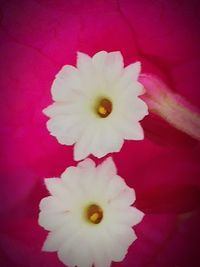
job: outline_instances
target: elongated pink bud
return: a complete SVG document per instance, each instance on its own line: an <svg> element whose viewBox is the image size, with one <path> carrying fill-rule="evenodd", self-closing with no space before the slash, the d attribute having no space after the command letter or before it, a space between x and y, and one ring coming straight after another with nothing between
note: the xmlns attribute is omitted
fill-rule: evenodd
<svg viewBox="0 0 200 267"><path fill-rule="evenodd" d="M154 76L150 74L141 74L139 80L143 85L146 91L145 95L143 97L152 113L155 113L164 119L169 123L178 129L184 132L194 138L200 141L200 111L180 95L175 93L169 88L165 85L163 81Z"/></svg>

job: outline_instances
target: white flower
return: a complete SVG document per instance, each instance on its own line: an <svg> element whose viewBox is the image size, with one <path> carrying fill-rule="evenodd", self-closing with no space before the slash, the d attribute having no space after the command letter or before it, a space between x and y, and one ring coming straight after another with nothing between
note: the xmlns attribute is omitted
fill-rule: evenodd
<svg viewBox="0 0 200 267"><path fill-rule="evenodd" d="M46 179L45 183L52 196L47 197L41 200L40 207L39 224L50 232L43 246L43 251L57 251L59 259L68 266L91 267L93 263L95 267L109 267L112 261L122 261L127 253L127 249L137 237L133 231L132 226L140 222L143 217L143 213L130 205L135 201L135 194L133 189L129 188L121 177L116 174L116 168L114 163L110 157L100 165L96 167L94 162L90 159L86 159L75 167L69 167L61 176L61 178L54 178Z"/></svg>
<svg viewBox="0 0 200 267"><path fill-rule="evenodd" d="M78 53L77 68L69 65L64 66L57 75L52 86L52 96L55 103L46 108L43 112L51 118L47 123L47 127L51 134L56 137L61 144L70 145L75 144L74 153L75 160L80 160L86 158L90 153L98 157L102 157L111 152L119 152L125 139L130 140L140 140L144 138L144 134L139 122L144 116L148 114L147 106L138 96L144 93L143 86L137 81L141 67L139 61L124 68L123 58L120 52L113 52L109 53L102 51L94 55L92 58L83 53Z"/></svg>

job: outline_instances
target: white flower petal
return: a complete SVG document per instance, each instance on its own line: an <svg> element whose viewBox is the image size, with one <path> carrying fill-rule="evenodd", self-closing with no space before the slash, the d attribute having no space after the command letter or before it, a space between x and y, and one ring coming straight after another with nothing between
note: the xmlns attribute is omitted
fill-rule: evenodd
<svg viewBox="0 0 200 267"><path fill-rule="evenodd" d="M132 140L143 140L144 138L144 133L143 129L139 123L135 123L134 126L132 136Z"/></svg>
<svg viewBox="0 0 200 267"><path fill-rule="evenodd" d="M39 214L39 224L47 230L52 231L58 228L63 226L67 221L68 212L64 213L64 216L63 213L58 213L42 211Z"/></svg>
<svg viewBox="0 0 200 267"><path fill-rule="evenodd" d="M42 199L39 206L41 211L46 211L57 212L61 212L66 210L67 208L68 207L64 205L64 203L57 198L52 196L48 196L50 197L46 197Z"/></svg>
<svg viewBox="0 0 200 267"><path fill-rule="evenodd" d="M50 232L43 246L43 251L57 251L59 259L68 266L89 267L110 267L112 261L122 261L127 253L129 245L137 238L131 226L139 223L142 219L144 214L135 208L131 206L135 199L134 190L128 187L123 179L117 175L117 170L112 158L107 158L103 163L96 167L93 160L87 159L79 163L77 167L70 167L66 169L60 178L45 179L45 183L49 191L53 196L46 197L40 203L39 224ZM102 216L99 221L95 221L94 217L89 217L95 215Z"/></svg>
<svg viewBox="0 0 200 267"><path fill-rule="evenodd" d="M93 247L93 253L95 265L95 267L110 267L111 263L111 259L106 255L107 253L103 244L103 243L98 246Z"/></svg>
<svg viewBox="0 0 200 267"><path fill-rule="evenodd" d="M127 140L143 140L144 138L144 133L142 128L139 123L132 123L129 119L125 118L121 120L124 121L120 124L122 125L116 125L117 130L123 134L124 138Z"/></svg>
<svg viewBox="0 0 200 267"><path fill-rule="evenodd" d="M82 192L79 190L77 190L77 187L80 187L80 178L82 177L82 173L81 173L79 168L75 167L69 167L62 175L62 180L66 187L71 193L76 195L76 198L78 198L82 197ZM72 176L73 178L73 179L71 178Z"/></svg>
<svg viewBox="0 0 200 267"><path fill-rule="evenodd" d="M99 158L102 157L108 153L109 152L107 152L109 148L106 146L105 145L104 141L105 137L105 133L103 125L98 125L94 124L94 126L90 128L91 137L92 138L88 138L87 149L92 154ZM83 141L83 136L81 141L82 143ZM88 140L90 139L90 141Z"/></svg>
<svg viewBox="0 0 200 267"><path fill-rule="evenodd" d="M101 163L101 164L97 166L97 179L98 179L100 184L105 185L105 183L107 187L109 181L117 174L117 169L115 164L112 158L110 157L106 159ZM101 178L104 177L104 179Z"/></svg>
<svg viewBox="0 0 200 267"><path fill-rule="evenodd" d="M119 82L121 87L127 88L126 87L130 86L130 83L134 81L137 81L139 74L141 70L141 64L140 62L136 62L136 63L131 64L127 66L124 70L123 74Z"/></svg>
<svg viewBox="0 0 200 267"><path fill-rule="evenodd" d="M62 185L61 183L62 183L60 178L46 178L45 180L45 184L50 193L54 196L55 194L55 196L59 196L60 194L62 195L66 192L64 192L65 190Z"/></svg>
<svg viewBox="0 0 200 267"><path fill-rule="evenodd" d="M88 241L83 244L85 245L81 244L80 240L76 240L78 241L74 244L75 248L74 253L74 257L76 260L76 266L85 267L92 267L93 261L93 259L91 253L91 246ZM82 240L84 240L86 239L83 235L82 238L81 236Z"/></svg>
<svg viewBox="0 0 200 267"><path fill-rule="evenodd" d="M73 118L73 115L77 116L78 115L83 114L84 110L83 104L82 106L80 102L79 104L77 100L76 103L67 103L67 104L64 102L56 102L49 106L45 109L43 111L44 114L50 117L52 117L60 115L60 116L65 115L71 115Z"/></svg>
<svg viewBox="0 0 200 267"><path fill-rule="evenodd" d="M93 133L94 129L90 126L88 126L87 130L86 128L83 134L80 138L76 143L74 149L74 159L78 161L83 159L87 157L90 153L89 146L93 136Z"/></svg>
<svg viewBox="0 0 200 267"><path fill-rule="evenodd" d="M110 151L115 152L119 152L124 142L122 135L118 132L115 131L114 126L113 128L111 124L110 126L106 126L103 128L96 131L99 131L99 135L96 139L94 138L93 137L93 142L90 142L90 151L92 151L92 154L99 158L104 156L110 152Z"/></svg>
<svg viewBox="0 0 200 267"><path fill-rule="evenodd" d="M94 65L98 72L99 71L101 74L102 72L105 68L106 61L108 53L105 51L101 51L97 53L93 56L92 60Z"/></svg>
<svg viewBox="0 0 200 267"><path fill-rule="evenodd" d="M87 169L85 170L90 170L96 167L95 162L92 160L88 158L78 163L78 167L82 169L82 170Z"/></svg>
<svg viewBox="0 0 200 267"><path fill-rule="evenodd" d="M125 116L131 119L134 124L135 121L139 121L145 117L148 113L148 108L145 102L140 99L134 90L134 82L133 84L133 88L130 88L130 87L124 90L123 95L121 92L120 97L117 103L119 107L119 110L117 115L123 114L123 116ZM133 108L134 106L134 112L132 112ZM136 83L135 83L136 85L138 84Z"/></svg>
<svg viewBox="0 0 200 267"><path fill-rule="evenodd" d="M43 251L50 251L48 252L58 251L59 247L63 244L66 239L66 235L65 230L66 227L65 226L60 228L55 230L56 231L49 232L49 233L46 240L45 241L42 248Z"/></svg>
<svg viewBox="0 0 200 267"><path fill-rule="evenodd" d="M43 113L48 116L51 117L55 115L62 115L65 110L66 105L63 105L63 103L54 103L43 110Z"/></svg>
<svg viewBox="0 0 200 267"><path fill-rule="evenodd" d="M139 210L138 209L134 207L130 207L133 218L134 225L135 225L141 222L144 216L144 213Z"/></svg>
<svg viewBox="0 0 200 267"><path fill-rule="evenodd" d="M80 71L84 72L88 72L88 70L91 71L92 67L92 58L86 54L81 52L78 52L77 59L77 66Z"/></svg>
<svg viewBox="0 0 200 267"><path fill-rule="evenodd" d="M92 259L90 254L88 253L90 250L88 247L87 243L82 244L82 246L80 246L80 241L82 238L82 234L80 229L78 232L74 233L74 236L69 239L67 239L63 245L59 248L58 252L58 256L61 261L65 264L69 266L76 266L78 265L80 267L88 267L92 266Z"/></svg>
<svg viewBox="0 0 200 267"><path fill-rule="evenodd" d="M127 225L121 224L114 224L116 225L111 225L113 226L109 228L110 236L111 234L112 238L115 238L116 243L118 243L120 245L128 248L137 238L135 234L135 233L132 228L125 226Z"/></svg>
<svg viewBox="0 0 200 267"><path fill-rule="evenodd" d="M61 178L65 186L71 194L69 195L75 196L71 199L76 199L76 202L71 200L70 202L74 204L81 203L82 199L83 201L84 195L88 192L85 192L85 189L84 189L80 180L81 178L84 179L83 184L85 183L85 179L90 179L90 175L89 177L88 172L83 171L80 171L80 168L70 167L62 174ZM88 175L83 177L84 172ZM76 190L78 186L80 190ZM72 177L74 178L71 178Z"/></svg>
<svg viewBox="0 0 200 267"><path fill-rule="evenodd" d="M122 208L124 209L120 208L116 209L115 212L112 217L113 222L116 221L120 224L125 224L131 226L133 226L137 224L141 221L144 216L144 214L140 211L137 209L133 207L124 208L126 207Z"/></svg>
<svg viewBox="0 0 200 267"><path fill-rule="evenodd" d="M117 133L116 133L112 127L105 127L105 129L103 124L99 126L91 124L92 125L89 125L75 145L74 152L74 156L75 160L81 160L85 158L92 152L96 157L100 157L104 156L111 151L116 152L118 152L121 148L124 142L122 136ZM95 133L95 138L94 136Z"/></svg>
<svg viewBox="0 0 200 267"><path fill-rule="evenodd" d="M58 142L64 145L71 145L75 144L74 151L74 157L76 161L81 160L92 154L97 157L100 158L111 152L118 152L120 151L125 139L132 140L139 140L143 139L143 133L137 123L145 117L148 113L147 106L138 96L144 93L144 89L138 81L138 76L141 70L141 66L139 62L134 63L124 68L123 58L120 51L112 52L101 51L91 57L83 53L79 52L77 58L77 68L69 65L64 66L56 76L52 86L52 94L53 98L56 102L42 111L51 118L47 123L47 127L51 134L57 138Z"/></svg>
<svg viewBox="0 0 200 267"><path fill-rule="evenodd" d="M135 200L135 193L133 189L128 187L127 186L122 178L118 176L115 176L110 182L107 186L107 188L105 194L106 197L110 203L114 203L117 206L125 206L133 204Z"/></svg>
<svg viewBox="0 0 200 267"><path fill-rule="evenodd" d="M133 93L137 96L143 95L145 92L144 86L140 83L139 82L135 82L127 86L127 88L125 90L129 91L133 91Z"/></svg>
<svg viewBox="0 0 200 267"><path fill-rule="evenodd" d="M130 104L131 102L131 107L132 105L135 109L135 113L131 116L129 116L133 118L133 120L131 121L136 122L134 121L139 121L145 117L147 114L148 116L148 108L144 101L140 100L142 99L137 98L135 99L131 99ZM130 106L126 105L126 109L125 110L126 114L131 114L130 111Z"/></svg>
<svg viewBox="0 0 200 267"><path fill-rule="evenodd" d="M107 80L112 81L116 80L121 74L124 66L122 54L119 52L111 52L109 53L108 53L106 62L105 66L106 70L105 69L106 75Z"/></svg>
<svg viewBox="0 0 200 267"><path fill-rule="evenodd" d="M71 205L73 204L71 198L72 193L68 190L67 189L64 185L64 184L60 178L48 178L44 180L47 188L52 195L53 196L57 197L60 200L67 204L65 204L68 209L70 209Z"/></svg>
<svg viewBox="0 0 200 267"><path fill-rule="evenodd" d="M138 109L136 110L140 110L140 118L138 115L138 117L139 122L142 118L143 119L144 116L148 115L148 107L146 103L140 99L138 98L136 102L135 101L134 106Z"/></svg>
<svg viewBox="0 0 200 267"><path fill-rule="evenodd" d="M117 170L115 165L114 162L111 157L110 157L105 160L101 164L96 167L97 171L95 179L95 183L96 187L95 194L102 196L105 201L108 201L107 196L105 193L110 182L113 178L113 176L115 177ZM104 177L103 179L101 178Z"/></svg>
<svg viewBox="0 0 200 267"><path fill-rule="evenodd" d="M85 54L80 52L78 52L77 61L77 66L80 72L81 76L81 80L82 84L83 92L87 95L88 99L94 101L94 98L98 97L96 96L98 95L94 94L98 89L99 91L99 85L100 87L102 83L101 82L102 79L99 80L93 64L92 58Z"/></svg>
<svg viewBox="0 0 200 267"><path fill-rule="evenodd" d="M73 166L72 166L70 167L69 167L65 170L61 176L61 178L63 182L66 186L68 189L69 183L70 185L72 181L78 182L79 176L80 178L80 173L79 169ZM71 178L72 176L73 178L73 179ZM76 185L75 186L76 188Z"/></svg>
<svg viewBox="0 0 200 267"><path fill-rule="evenodd" d="M98 172L102 174L100 175L104 175L102 176L104 177L110 174L114 175L117 174L117 169L115 164L112 158L113 157L109 157L106 159L99 165L97 167Z"/></svg>
<svg viewBox="0 0 200 267"><path fill-rule="evenodd" d="M115 198L119 195L121 191L125 190L127 186L126 185L123 179L119 176L115 175L116 176L113 176L111 180L110 180L106 190L105 195L108 196L110 201Z"/></svg>
<svg viewBox="0 0 200 267"><path fill-rule="evenodd" d="M54 81L51 89L52 95L54 101L59 101L63 102L64 101L68 101L70 96L74 94L74 92L77 97L77 91L80 93L82 87L81 78L79 72L75 67L68 65L67 65L63 67L57 75L55 80Z"/></svg>
<svg viewBox="0 0 200 267"><path fill-rule="evenodd" d="M84 122L79 116L75 115L69 115L71 116L65 115L60 115L50 119L47 123L47 127L51 134L57 138L61 144L65 144L70 145L74 144L76 141L81 135L84 128Z"/></svg>
<svg viewBox="0 0 200 267"><path fill-rule="evenodd" d="M123 260L126 254L127 250L127 248L125 248L118 243L115 242L110 234L109 228L104 227L106 228L101 230L101 238L103 241L103 245L108 253L110 258L114 261L115 261L119 262Z"/></svg>

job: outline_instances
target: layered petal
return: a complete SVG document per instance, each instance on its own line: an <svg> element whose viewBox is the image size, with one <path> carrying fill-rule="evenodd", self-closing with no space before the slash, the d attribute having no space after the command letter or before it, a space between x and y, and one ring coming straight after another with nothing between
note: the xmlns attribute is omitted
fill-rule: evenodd
<svg viewBox="0 0 200 267"><path fill-rule="evenodd" d="M43 112L51 118L47 123L47 127L51 134L62 144L70 145L75 144L74 151L74 157L76 161L81 160L92 154L100 158L111 152L120 152L124 139L135 140L142 140L144 136L139 122L148 114L146 104L137 97L144 92L138 80L138 76L141 69L139 61L124 68L123 55L118 51L112 52L100 51L92 57L82 52L78 52L77 63L77 68L68 65L62 68L56 77L52 86L52 92L53 98L56 102L52 105L46 108ZM126 123L122 121L128 117L133 125L129 126L135 128L130 135L127 131ZM119 127L114 127L116 123Z"/></svg>
<svg viewBox="0 0 200 267"><path fill-rule="evenodd" d="M132 228L132 226L139 223L142 219L144 214L135 208L131 206L135 200L135 194L133 189L129 188L122 177L116 175L117 170L112 158L108 158L101 164L97 168L91 159L87 159L79 163L77 167L70 167L62 174L61 179L55 178L44 180L49 191L54 196L50 196L41 200L40 205L39 224L50 232L43 246L43 251L57 251L59 260L68 266L89 267L93 265L101 267L110 266L112 261L122 261L126 255L128 248L137 237ZM63 196L70 190L70 199Z"/></svg>

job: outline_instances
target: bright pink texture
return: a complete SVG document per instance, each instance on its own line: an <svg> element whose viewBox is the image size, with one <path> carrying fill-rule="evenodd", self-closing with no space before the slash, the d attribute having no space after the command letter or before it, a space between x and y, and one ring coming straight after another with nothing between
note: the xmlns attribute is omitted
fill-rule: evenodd
<svg viewBox="0 0 200 267"><path fill-rule="evenodd" d="M197 1L173 1L121 0L74 1L70 0L18 1L1 1L0 49L1 53L0 71L1 83L1 127L0 132L2 145L1 170L0 205L1 220L0 225L0 254L1 266L8 267L43 267L60 267L64 265L58 261L55 253L42 253L41 248L47 233L37 224L39 200L48 194L44 186L44 177L51 177L60 175L64 169L74 163L73 158L73 148L58 144L55 138L49 135L45 125L47 119L42 113L42 109L52 102L50 88L56 74L64 64L75 64L77 50L92 55L101 50L122 52L126 65L139 59L142 63L142 71L155 74L165 81L171 89L183 95L194 104L200 107L200 51L199 22L200 6ZM136 142L125 142L121 152L113 156L119 172L129 185L135 188L137 196L136 206L147 214L141 224L135 227L138 237L137 241L132 245L126 258L122 263L113 263L113 266L130 267L196 267L200 266L198 251L200 239L199 233L200 177L199 145L194 140L174 129L151 113L143 122L146 137L144 141Z"/></svg>

